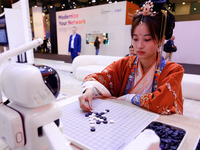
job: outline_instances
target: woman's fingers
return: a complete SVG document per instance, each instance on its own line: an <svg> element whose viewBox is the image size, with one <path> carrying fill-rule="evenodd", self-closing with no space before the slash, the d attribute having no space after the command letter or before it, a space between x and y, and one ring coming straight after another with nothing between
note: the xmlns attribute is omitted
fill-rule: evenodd
<svg viewBox="0 0 200 150"><path fill-rule="evenodd" d="M82 95L79 97L79 101L80 107L81 108L86 111L88 111L92 110L92 98L93 100L92 96L86 97L88 96ZM86 104L86 102L88 102L89 108Z"/></svg>
<svg viewBox="0 0 200 150"><path fill-rule="evenodd" d="M90 110L92 110L92 99L94 98L90 97L88 98L88 102Z"/></svg>

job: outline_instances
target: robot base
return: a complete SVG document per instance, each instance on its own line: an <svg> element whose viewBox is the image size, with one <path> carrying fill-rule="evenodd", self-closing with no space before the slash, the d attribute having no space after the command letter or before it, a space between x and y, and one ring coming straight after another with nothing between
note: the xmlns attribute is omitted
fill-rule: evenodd
<svg viewBox="0 0 200 150"><path fill-rule="evenodd" d="M18 105L14 103L12 103L8 105L17 111L22 115L22 117L24 124L25 141L25 145L15 150L47 150L48 148L45 138L42 132L42 127L47 124L54 122L54 121L59 119L62 115L62 113L61 108L54 103L51 103L47 105L37 108L31 108L33 109L23 107Z"/></svg>

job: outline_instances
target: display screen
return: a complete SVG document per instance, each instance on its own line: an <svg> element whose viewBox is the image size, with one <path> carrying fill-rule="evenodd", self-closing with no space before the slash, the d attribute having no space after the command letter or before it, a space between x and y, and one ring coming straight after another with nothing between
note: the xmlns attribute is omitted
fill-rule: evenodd
<svg viewBox="0 0 200 150"><path fill-rule="evenodd" d="M8 43L6 33L6 29L0 29L0 43Z"/></svg>
<svg viewBox="0 0 200 150"><path fill-rule="evenodd" d="M86 34L86 44L92 44L93 45L95 41L97 36L98 36L99 40L101 44L109 45L109 40L108 33L93 33L91 34Z"/></svg>

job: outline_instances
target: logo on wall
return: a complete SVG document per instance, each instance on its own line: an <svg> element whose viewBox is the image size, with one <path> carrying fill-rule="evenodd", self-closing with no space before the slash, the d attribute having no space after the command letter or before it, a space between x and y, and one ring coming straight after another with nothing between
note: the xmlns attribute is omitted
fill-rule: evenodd
<svg viewBox="0 0 200 150"><path fill-rule="evenodd" d="M86 20L85 19L79 20L73 20L79 18L79 14L73 14L75 13L68 15L66 14L62 15L58 15L58 26L60 27L59 30L60 32L64 32L64 34L67 30L70 31L72 30L72 27L70 27L70 25L74 25L72 26L76 25L86 24ZM81 28L83 28L82 26Z"/></svg>
<svg viewBox="0 0 200 150"><path fill-rule="evenodd" d="M115 12L121 12L123 10L121 9L116 9Z"/></svg>
<svg viewBox="0 0 200 150"><path fill-rule="evenodd" d="M72 13L74 14L68 15L64 14L66 15L60 15L58 16L58 20L61 20L58 22L60 26L73 25L82 24L86 24L86 20L85 19L79 20L67 20L70 19L78 18L79 16L80 15L76 14Z"/></svg>
<svg viewBox="0 0 200 150"><path fill-rule="evenodd" d="M101 9L101 15L105 15L112 12L113 11L109 10Z"/></svg>

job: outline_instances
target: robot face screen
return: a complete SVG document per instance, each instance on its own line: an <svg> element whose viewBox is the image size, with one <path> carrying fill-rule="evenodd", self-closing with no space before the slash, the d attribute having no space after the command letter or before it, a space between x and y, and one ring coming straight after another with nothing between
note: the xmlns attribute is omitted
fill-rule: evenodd
<svg viewBox="0 0 200 150"><path fill-rule="evenodd" d="M45 84L53 94L57 99L57 97L60 91L60 79L58 73L53 68L43 65L33 65L36 67L40 70L42 76Z"/></svg>

